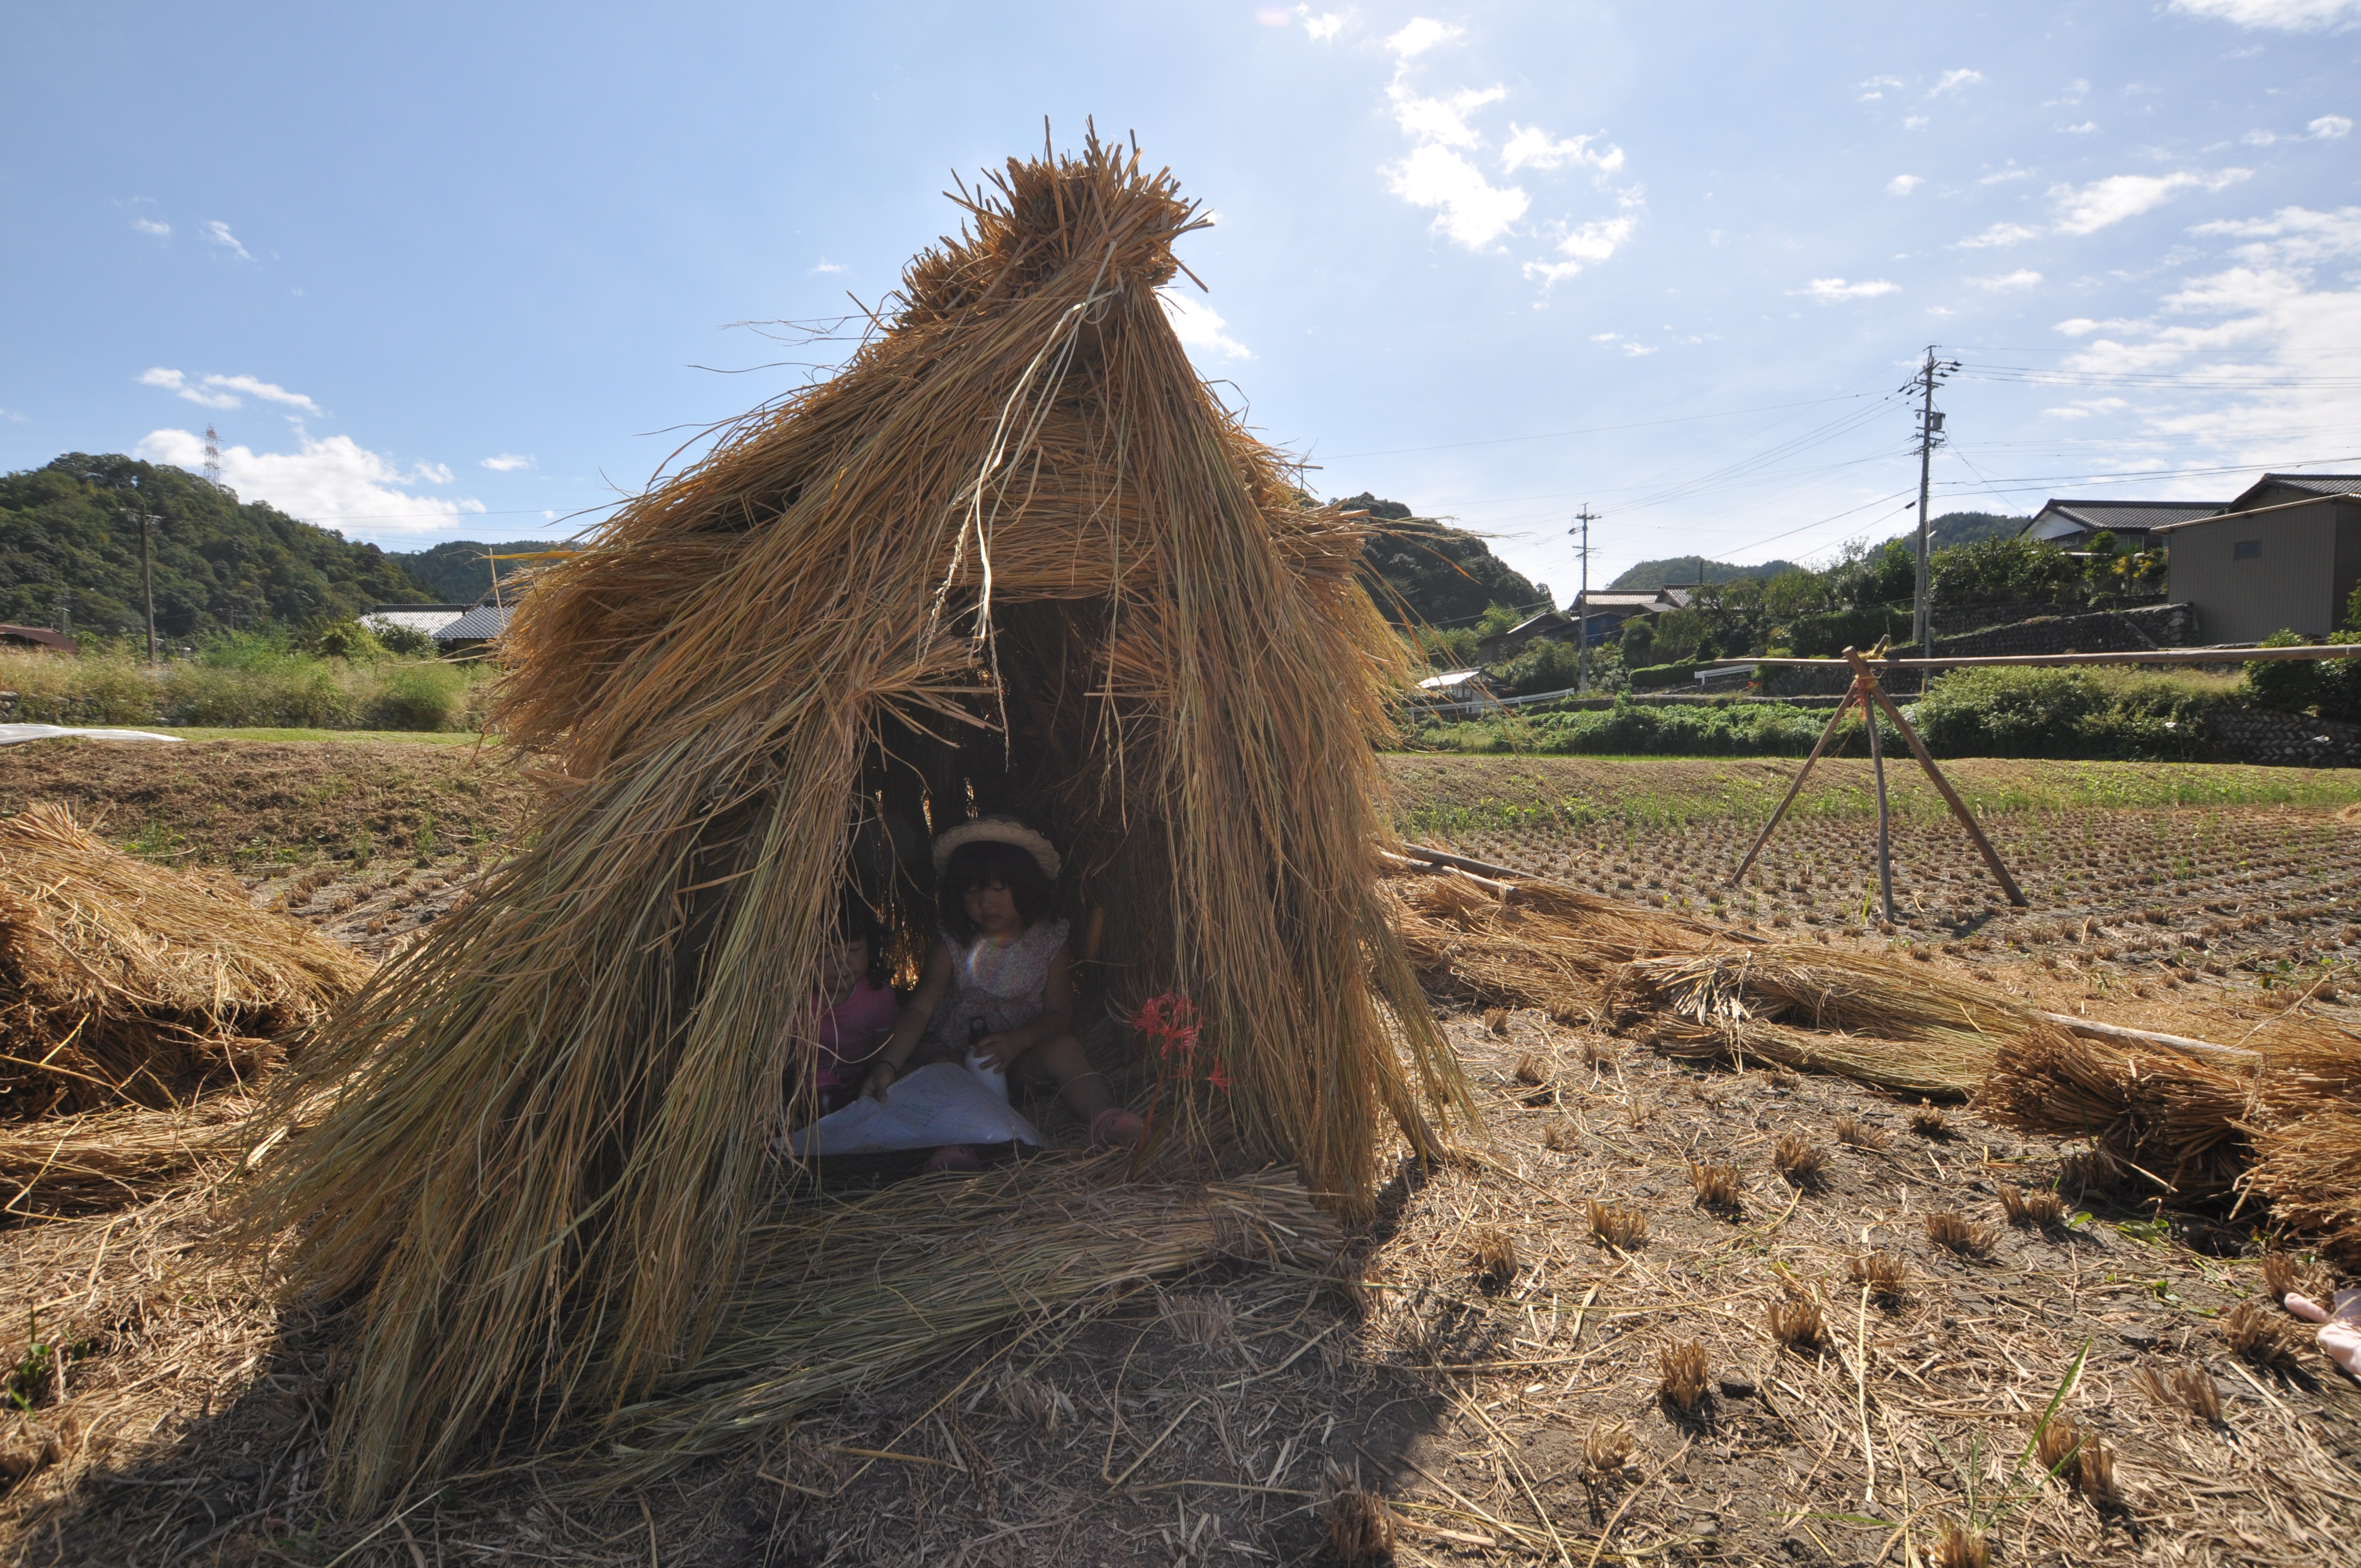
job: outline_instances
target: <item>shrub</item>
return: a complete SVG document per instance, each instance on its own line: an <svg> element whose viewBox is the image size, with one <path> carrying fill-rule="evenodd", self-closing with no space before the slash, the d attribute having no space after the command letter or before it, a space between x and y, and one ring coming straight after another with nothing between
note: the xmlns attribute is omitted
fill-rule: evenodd
<svg viewBox="0 0 2361 1568"><path fill-rule="evenodd" d="M369 624L369 629L385 652L397 657L412 658L431 658L438 652L437 645L429 635L413 628L379 620Z"/></svg>
<svg viewBox="0 0 2361 1568"><path fill-rule="evenodd" d="M258 654L246 649L237 663L214 662L204 658L173 665L163 679L163 707L173 722L191 726L341 728L350 727L358 705L339 664L291 653Z"/></svg>
<svg viewBox="0 0 2361 1568"><path fill-rule="evenodd" d="M2188 761L2202 752L2209 711L2237 694L2235 683L2212 677L2120 670L1983 667L1954 671L1931 680L1913 719L1931 751L1941 755L2108 760Z"/></svg>
<svg viewBox="0 0 2361 1568"><path fill-rule="evenodd" d="M2318 661L2286 661L2248 663L2245 678L2247 695L2259 706L2289 712L2306 712L2321 700L2322 674ZM2264 647L2299 646L2306 641L2290 630L2283 630L2261 641ZM2340 675L2336 683L2341 688L2345 684Z"/></svg>
<svg viewBox="0 0 2361 1568"><path fill-rule="evenodd" d="M321 657L337 658L351 662L366 662L384 657L389 650L379 637L357 619L349 616L334 620L322 619L307 623L301 638L305 651Z"/></svg>
<svg viewBox="0 0 2361 1568"><path fill-rule="evenodd" d="M94 652L74 656L45 652L13 650L0 655L0 688L18 693L14 717L20 721L65 725L123 725L158 722L157 684L137 660L126 652Z"/></svg>
<svg viewBox="0 0 2361 1568"><path fill-rule="evenodd" d="M1691 684L1699 663L1696 662L1679 663L1647 666L1632 669L1630 675L1631 688L1636 691L1643 691L1682 687Z"/></svg>
<svg viewBox="0 0 2361 1568"><path fill-rule="evenodd" d="M379 686L364 711L366 728L424 731L465 727L464 718L472 685L468 672L448 664L406 662L385 668Z"/></svg>

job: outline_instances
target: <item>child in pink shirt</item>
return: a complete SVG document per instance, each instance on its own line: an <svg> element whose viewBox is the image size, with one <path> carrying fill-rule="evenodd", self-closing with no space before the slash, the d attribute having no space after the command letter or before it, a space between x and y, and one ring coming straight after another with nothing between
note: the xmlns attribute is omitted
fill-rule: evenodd
<svg viewBox="0 0 2361 1568"><path fill-rule="evenodd" d="M895 1023L899 1003L891 986L882 935L874 916L856 895L847 894L836 939L824 956L815 1039L812 1085L820 1115L842 1108L856 1097L870 1059L874 1057Z"/></svg>

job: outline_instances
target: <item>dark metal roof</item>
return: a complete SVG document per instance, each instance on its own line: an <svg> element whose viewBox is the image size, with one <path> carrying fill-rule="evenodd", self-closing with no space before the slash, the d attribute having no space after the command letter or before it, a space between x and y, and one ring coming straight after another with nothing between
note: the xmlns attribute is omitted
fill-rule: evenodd
<svg viewBox="0 0 2361 1568"><path fill-rule="evenodd" d="M2302 474L2280 474L2266 473L2228 506L2230 510L2245 510L2258 498L2274 489L2285 489L2313 496L2361 495L2361 475Z"/></svg>
<svg viewBox="0 0 2361 1568"><path fill-rule="evenodd" d="M481 641L496 638L503 632L513 607L479 606L431 634L436 641Z"/></svg>
<svg viewBox="0 0 2361 1568"><path fill-rule="evenodd" d="M2204 501L2052 499L2026 524L2021 533L2031 533L2045 519L2056 515L2092 532L2135 532L2217 514L2232 503Z"/></svg>
<svg viewBox="0 0 2361 1568"><path fill-rule="evenodd" d="M0 623L0 642L14 642L26 643L69 652L77 652L80 649L77 641L50 629Z"/></svg>

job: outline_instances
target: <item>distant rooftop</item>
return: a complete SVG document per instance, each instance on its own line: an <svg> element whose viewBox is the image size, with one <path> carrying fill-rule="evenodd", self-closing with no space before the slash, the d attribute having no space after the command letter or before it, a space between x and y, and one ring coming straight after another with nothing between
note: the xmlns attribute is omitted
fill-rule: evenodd
<svg viewBox="0 0 2361 1568"><path fill-rule="evenodd" d="M2244 510L2262 499L2274 490L2287 490L2314 496L2361 495L2361 474L2285 474L2265 473L2224 510Z"/></svg>

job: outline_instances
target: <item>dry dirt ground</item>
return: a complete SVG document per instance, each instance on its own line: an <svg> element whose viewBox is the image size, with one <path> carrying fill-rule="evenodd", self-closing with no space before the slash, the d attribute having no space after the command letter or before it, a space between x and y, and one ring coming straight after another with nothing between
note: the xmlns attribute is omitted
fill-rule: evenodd
<svg viewBox="0 0 2361 1568"><path fill-rule="evenodd" d="M1489 1018L1451 1010L1447 1026L1479 1090L1490 1140L1433 1171L1397 1166L1379 1218L1335 1267L1314 1275L1223 1266L1048 1321L932 1374L848 1399L745 1454L616 1499L586 1499L560 1473L504 1474L343 1519L322 1491L322 1430L336 1370L332 1324L280 1314L259 1281L194 1245L206 1224L203 1195L0 1235L0 1324L24 1324L0 1419L0 1560L18 1563L290 1563L423 1568L474 1560L634 1564L1331 1563L1323 1499L1338 1477L1356 1477L1400 1519L1401 1562L1897 1563L1971 1561L1942 1556L1947 1526L1980 1531L1997 1563L2340 1561L2361 1520L2361 1395L2305 1339L2232 1347L2233 1310L2260 1290L2259 1254L2274 1239L2223 1210L2180 1213L2075 1184L2070 1150L1832 1079L1675 1065L1640 1046L1521 1011ZM2338 984L2347 835L2332 808L2222 808L2209 817L2058 809L2000 813L2004 854L2015 854L2037 910L1944 927L1970 890L1890 934L1857 929L1858 817L1811 817L1793 861L1733 913L1975 971L2061 1009L2232 1040L2265 1014ZM274 801L366 769L376 820L402 820L403 789L439 804L455 779L509 789L480 822L479 855L522 833L521 792L435 754L379 768L357 747L254 761L276 781L262 806L288 828L241 827L236 793L125 766L110 783L57 742L0 751L0 809L80 789L82 806L145 791L110 822L126 840L152 821L235 850L314 847L245 869L256 896L381 946L415 928L419 911L457 894L466 857L411 854L399 882L362 894L389 867L335 859L330 818ZM1707 901L1715 856L1736 840L1729 813L1615 815L1617 803L1697 795L1683 764L1631 764L1591 785L1601 813L1541 827L1440 812L1416 836L1620 893ZM2003 1188L2059 1189L2067 1218L2051 1225L2009 1223ZM2070 1423L2085 1444L2055 1475L2027 1449L2048 1409L2054 1438ZM1707 1206L1694 1184L1708 1167L1734 1170L1736 1205ZM1469 780L1412 779L1411 810L1450 804ZM2035 865L2037 842L2108 846ZM2011 946L2011 930L2071 922L2072 931ZM1855 915L1854 927L1817 919L1825 904Z"/></svg>

